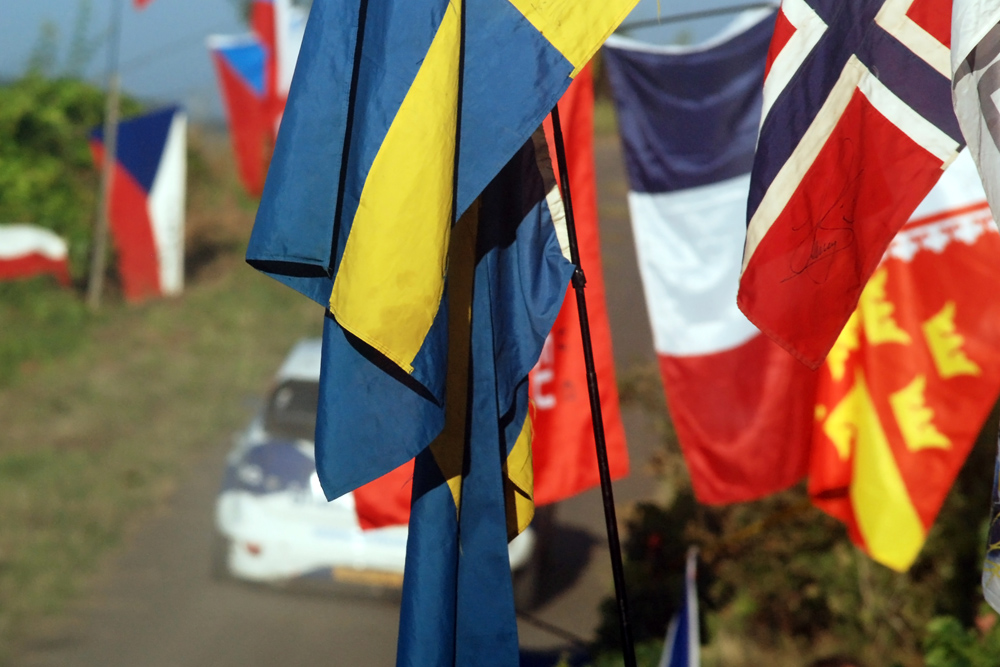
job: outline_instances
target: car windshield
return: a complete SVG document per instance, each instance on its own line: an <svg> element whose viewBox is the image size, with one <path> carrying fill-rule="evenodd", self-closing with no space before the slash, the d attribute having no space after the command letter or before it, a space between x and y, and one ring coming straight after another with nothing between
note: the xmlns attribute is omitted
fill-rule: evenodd
<svg viewBox="0 0 1000 667"><path fill-rule="evenodd" d="M316 381L288 380L279 385L272 394L268 402L264 420L264 428L272 437L295 439L313 440L315 429L319 387Z"/></svg>

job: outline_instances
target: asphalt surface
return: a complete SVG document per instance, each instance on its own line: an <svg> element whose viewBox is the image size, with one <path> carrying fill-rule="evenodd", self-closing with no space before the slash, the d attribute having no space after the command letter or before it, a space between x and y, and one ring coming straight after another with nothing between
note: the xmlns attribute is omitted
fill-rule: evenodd
<svg viewBox="0 0 1000 667"><path fill-rule="evenodd" d="M93 593L50 629L41 629L14 663L28 667L291 667L318 665L394 665L399 600L356 593L294 592L212 580L209 574L213 505L223 467L225 446L220 444L182 479L171 504L147 522L106 566ZM600 493L596 489L558 505L548 565L541 574L541 605L519 621L522 652L536 664L591 639L599 621L599 603L614 591ZM627 217L626 188L617 137L599 138L596 153L601 211L603 260L618 374L655 361ZM631 502L654 496L657 484L644 465L658 445L649 417L637 406L622 406L633 472L613 488L621 515Z"/></svg>

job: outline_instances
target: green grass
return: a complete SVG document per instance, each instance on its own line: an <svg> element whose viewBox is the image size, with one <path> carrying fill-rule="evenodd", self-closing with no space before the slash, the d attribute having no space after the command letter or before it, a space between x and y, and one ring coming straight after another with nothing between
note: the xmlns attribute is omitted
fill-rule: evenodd
<svg viewBox="0 0 1000 667"><path fill-rule="evenodd" d="M201 251L200 265L182 297L131 306L122 303L112 289L98 314L86 310L80 294L43 280L0 285L0 518L0 666L12 659L12 649L37 626L58 615L70 601L85 593L100 562L150 510L168 500L181 473L204 451L226 441L248 418L247 398L259 396L289 348L298 338L320 334L323 309L248 267L241 259L252 222L252 211L229 181L209 180L191 194L188 253Z"/></svg>

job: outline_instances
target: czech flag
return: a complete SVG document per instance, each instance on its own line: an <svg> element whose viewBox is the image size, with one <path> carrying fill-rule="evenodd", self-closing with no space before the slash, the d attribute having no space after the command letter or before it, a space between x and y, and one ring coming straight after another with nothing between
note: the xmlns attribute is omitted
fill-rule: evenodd
<svg viewBox="0 0 1000 667"><path fill-rule="evenodd" d="M125 298L130 301L139 301L154 296L179 294L183 286L183 259L184 209L186 185L186 114L177 107L171 107L123 122L118 126L116 158L112 183L109 221L118 257L118 266ZM96 164L102 164L104 157L103 128L95 128L91 135L91 149Z"/></svg>
<svg viewBox="0 0 1000 667"><path fill-rule="evenodd" d="M268 89L267 85L268 55L266 48L256 36L248 34L239 36L212 35L208 39L208 46L211 52L221 87L240 179L247 191L256 197L263 191L264 180L274 140L275 127L272 114L268 112Z"/></svg>

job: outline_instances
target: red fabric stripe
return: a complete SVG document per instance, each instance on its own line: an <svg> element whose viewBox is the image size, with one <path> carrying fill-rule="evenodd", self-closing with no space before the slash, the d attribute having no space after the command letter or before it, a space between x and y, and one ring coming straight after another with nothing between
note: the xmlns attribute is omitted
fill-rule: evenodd
<svg viewBox="0 0 1000 667"><path fill-rule="evenodd" d="M714 354L686 357L661 355L659 359L670 413L690 474L696 496L702 503L719 504L752 500L787 488L799 481L807 472L817 374L811 371L763 335L758 335L739 347Z"/></svg>
<svg viewBox="0 0 1000 667"><path fill-rule="evenodd" d="M774 31L768 53L765 68L765 80L775 59L783 49L794 34L796 29L787 18L783 11L779 11L777 17Z"/></svg>
<svg viewBox="0 0 1000 667"><path fill-rule="evenodd" d="M531 375L534 429L533 452L535 503L539 506L559 501L599 485L599 481L579 320L574 290L570 288L547 343L547 349ZM587 303L611 475L615 480L628 474L629 464L624 429L621 419L601 260L593 144L593 84L591 68L587 67L576 78L558 105L564 138L581 262L587 277ZM551 120L546 120L546 129L555 166L555 150L551 143Z"/></svg>
<svg viewBox="0 0 1000 667"><path fill-rule="evenodd" d="M752 322L814 369L822 362L857 303L860 293L892 238L941 175L941 162L922 148L878 112L857 90L831 135L785 207L755 251L741 279L738 304Z"/></svg>
<svg viewBox="0 0 1000 667"><path fill-rule="evenodd" d="M412 460L393 471L355 490L354 495L356 510L361 528L366 530L394 525L406 525L409 520L413 472L414 464Z"/></svg>
<svg viewBox="0 0 1000 667"><path fill-rule="evenodd" d="M932 36L944 45L950 48L952 0L914 0L907 12L907 16L925 30Z"/></svg>
<svg viewBox="0 0 1000 667"><path fill-rule="evenodd" d="M32 253L20 257L4 259L0 259L0 280L7 280L25 278L48 274L55 276L62 285L67 286L71 284L68 262L66 258L58 259L52 259L44 255L36 253Z"/></svg>
<svg viewBox="0 0 1000 667"><path fill-rule="evenodd" d="M124 295L127 300L135 302L163 294L159 280L158 259L148 205L148 196L143 188L121 164L116 163L113 176L110 211L109 210L110 226L118 258L118 268ZM103 163L104 149L102 144L92 140L91 149L96 164Z"/></svg>
<svg viewBox="0 0 1000 667"><path fill-rule="evenodd" d="M230 129L231 139L241 182L251 195L259 196L263 189L266 170L266 162L270 147L271 130L269 130L262 101L241 80L219 53L213 53L213 58L220 81Z"/></svg>

